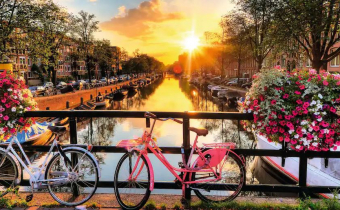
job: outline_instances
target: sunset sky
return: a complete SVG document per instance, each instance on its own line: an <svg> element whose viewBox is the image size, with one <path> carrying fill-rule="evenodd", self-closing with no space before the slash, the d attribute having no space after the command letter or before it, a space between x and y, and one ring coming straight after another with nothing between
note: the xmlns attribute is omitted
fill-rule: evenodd
<svg viewBox="0 0 340 210"><path fill-rule="evenodd" d="M201 42L204 42L203 32L208 31L219 31L218 23L222 15L232 10L234 6L230 0L132 0L53 0L57 3L67 8L69 12L77 13L81 10L94 14L100 22L100 31L95 34L97 39L109 39L112 45L125 48L131 56L134 50L138 48L142 53L146 53L155 57L166 64L170 64L177 60L179 54L185 51L183 45L183 41L194 31L195 35L199 37Z"/></svg>

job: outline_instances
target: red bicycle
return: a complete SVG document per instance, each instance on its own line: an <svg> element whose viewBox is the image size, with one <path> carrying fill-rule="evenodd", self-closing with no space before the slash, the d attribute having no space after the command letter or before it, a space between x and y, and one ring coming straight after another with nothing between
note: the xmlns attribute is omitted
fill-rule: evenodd
<svg viewBox="0 0 340 210"><path fill-rule="evenodd" d="M205 148L199 148L197 144L199 136L206 136L209 130L190 127L189 130L197 134L189 157L186 162L183 146L182 149L182 158L183 162L180 162L178 168L171 165L157 145L156 141L152 137L152 132L157 120L163 121L172 120L182 125L182 121L171 118L159 119L152 113L146 112L145 117L154 119L150 132L145 131L142 137L134 140L123 140L117 143L117 147L122 147L127 149L128 153L124 154L117 166L114 178L116 198L122 208L131 210L142 208L147 201L151 192L154 188L154 172L152 164L148 156L149 149L166 167L176 178L176 182L181 183L183 193L186 188L191 188L200 199L207 202L223 202L232 200L237 197L240 192L245 181L245 167L244 160L233 151L235 147L235 143L219 143L203 144ZM194 153L199 156L191 163Z"/></svg>

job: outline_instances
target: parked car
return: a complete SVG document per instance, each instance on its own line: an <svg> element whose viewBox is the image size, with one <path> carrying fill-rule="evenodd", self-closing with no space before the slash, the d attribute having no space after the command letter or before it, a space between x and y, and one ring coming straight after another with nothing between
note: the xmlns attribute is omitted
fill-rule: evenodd
<svg viewBox="0 0 340 210"><path fill-rule="evenodd" d="M106 85L110 82L109 81L107 78L103 77L100 81L102 84Z"/></svg>
<svg viewBox="0 0 340 210"><path fill-rule="evenodd" d="M46 92L47 88L46 88L43 86L37 86L36 95L37 96L43 96L47 95Z"/></svg>
<svg viewBox="0 0 340 210"><path fill-rule="evenodd" d="M53 88L54 86L55 85L51 82L46 82L43 86L46 88Z"/></svg>
<svg viewBox="0 0 340 210"><path fill-rule="evenodd" d="M67 85L67 83L63 82L59 82L57 86L55 87L58 89L65 88Z"/></svg>

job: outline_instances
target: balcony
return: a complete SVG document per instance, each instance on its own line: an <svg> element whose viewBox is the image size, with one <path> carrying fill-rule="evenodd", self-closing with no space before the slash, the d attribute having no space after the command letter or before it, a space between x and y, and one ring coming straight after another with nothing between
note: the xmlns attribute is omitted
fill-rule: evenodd
<svg viewBox="0 0 340 210"><path fill-rule="evenodd" d="M28 65L26 64L13 64L13 70L20 71L18 70L23 70L27 71L28 69Z"/></svg>

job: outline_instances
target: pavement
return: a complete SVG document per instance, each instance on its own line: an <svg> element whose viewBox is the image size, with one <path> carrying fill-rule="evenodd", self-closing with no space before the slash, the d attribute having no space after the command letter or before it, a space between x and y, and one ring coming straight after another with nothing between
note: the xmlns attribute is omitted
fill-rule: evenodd
<svg viewBox="0 0 340 210"><path fill-rule="evenodd" d="M29 207L23 208L14 208L11 210L86 210L84 209L91 210L98 209L109 210L120 209L114 194L95 194L90 200L90 201L84 204L83 208L72 208L61 206L57 203L54 200L48 193L35 193L32 201L28 203ZM238 202L248 202L260 204L262 203L279 204L298 204L299 202L297 198L282 198L262 196L240 196L235 199L237 203ZM175 204L180 204L181 195L157 194L151 194L149 201L153 201L157 205L165 204L167 207L167 209L173 209ZM192 203L199 201L199 200L196 196L192 196ZM19 199L14 195L5 195L11 199ZM19 196L25 199L26 193L20 193ZM92 206L86 208L85 206ZM0 210L6 210L2 209L0 206Z"/></svg>

